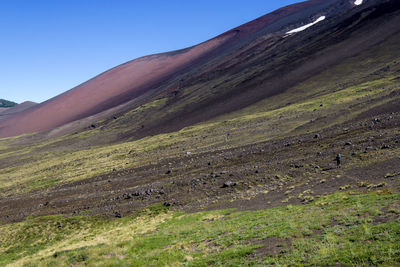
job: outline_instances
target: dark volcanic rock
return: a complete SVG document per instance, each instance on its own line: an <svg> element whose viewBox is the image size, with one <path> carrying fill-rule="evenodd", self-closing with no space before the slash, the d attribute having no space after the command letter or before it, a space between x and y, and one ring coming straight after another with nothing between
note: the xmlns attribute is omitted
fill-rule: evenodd
<svg viewBox="0 0 400 267"><path fill-rule="evenodd" d="M213 172L209 175L213 178L221 177L221 175L214 172Z"/></svg>
<svg viewBox="0 0 400 267"><path fill-rule="evenodd" d="M227 181L222 185L222 188L226 188L236 186L237 184L237 182Z"/></svg>

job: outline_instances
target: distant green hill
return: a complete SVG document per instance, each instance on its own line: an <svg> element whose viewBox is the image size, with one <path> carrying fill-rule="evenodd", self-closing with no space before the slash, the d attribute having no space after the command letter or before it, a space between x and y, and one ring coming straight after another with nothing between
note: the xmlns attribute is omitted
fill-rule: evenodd
<svg viewBox="0 0 400 267"><path fill-rule="evenodd" d="M17 105L17 103L10 101L2 99L0 99L0 108L3 108L12 107L16 105Z"/></svg>

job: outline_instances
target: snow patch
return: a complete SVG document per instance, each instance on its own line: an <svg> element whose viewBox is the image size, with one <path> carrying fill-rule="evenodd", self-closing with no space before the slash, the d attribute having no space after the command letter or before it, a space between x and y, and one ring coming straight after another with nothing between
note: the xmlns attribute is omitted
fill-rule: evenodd
<svg viewBox="0 0 400 267"><path fill-rule="evenodd" d="M303 31L308 28L326 19L326 17L324 16L322 16L317 19L317 20L313 22L303 26L287 32L286 34L288 35L299 32ZM361 0L356 0L359 1Z"/></svg>
<svg viewBox="0 0 400 267"><path fill-rule="evenodd" d="M363 2L363 0L357 0L353 3L356 5L361 5Z"/></svg>

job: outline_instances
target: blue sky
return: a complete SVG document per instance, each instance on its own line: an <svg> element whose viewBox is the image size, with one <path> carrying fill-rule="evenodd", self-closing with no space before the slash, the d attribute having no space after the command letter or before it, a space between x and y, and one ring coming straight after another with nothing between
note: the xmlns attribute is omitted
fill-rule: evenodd
<svg viewBox="0 0 400 267"><path fill-rule="evenodd" d="M0 5L0 97L20 103L27 100L42 102L74 87L100 73L125 62L141 56L184 48L205 41L233 28L279 8L300 1L290 0L204 0L200 1L170 0L56 0L1 0Z"/></svg>

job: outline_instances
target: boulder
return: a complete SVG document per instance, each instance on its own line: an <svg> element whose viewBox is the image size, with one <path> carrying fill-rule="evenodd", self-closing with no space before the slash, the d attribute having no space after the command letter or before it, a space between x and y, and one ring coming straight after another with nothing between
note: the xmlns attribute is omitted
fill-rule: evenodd
<svg viewBox="0 0 400 267"><path fill-rule="evenodd" d="M226 188L235 186L238 184L236 182L228 181L226 181L222 186L222 188Z"/></svg>

